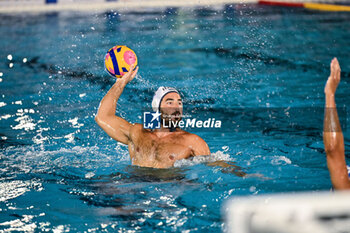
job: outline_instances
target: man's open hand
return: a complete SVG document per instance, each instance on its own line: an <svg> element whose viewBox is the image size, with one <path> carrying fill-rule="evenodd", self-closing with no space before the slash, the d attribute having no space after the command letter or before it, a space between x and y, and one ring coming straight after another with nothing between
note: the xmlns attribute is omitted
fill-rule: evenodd
<svg viewBox="0 0 350 233"><path fill-rule="evenodd" d="M332 62L331 60L330 68L331 72L326 84L324 91L326 95L328 94L333 95L335 94L337 87L340 81L341 71L339 63L337 59L338 58L333 58Z"/></svg>
<svg viewBox="0 0 350 233"><path fill-rule="evenodd" d="M117 81L121 82L126 85L127 84L131 81L133 80L136 75L138 71L139 67L137 67L134 71L134 65L131 65L130 68L131 69L120 78L117 78Z"/></svg>

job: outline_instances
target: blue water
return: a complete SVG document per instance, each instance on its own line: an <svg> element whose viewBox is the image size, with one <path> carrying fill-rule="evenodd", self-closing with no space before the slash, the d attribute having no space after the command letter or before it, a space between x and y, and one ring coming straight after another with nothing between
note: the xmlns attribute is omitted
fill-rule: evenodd
<svg viewBox="0 0 350 233"><path fill-rule="evenodd" d="M237 5L223 10L205 9L176 10L172 15L159 10L141 12L85 14L69 13L12 16L0 14L0 178L0 229L26 231L73 231L84 232L107 231L124 231L167 232L172 231L217 232L225 228L223 221L223 205L227 199L240 195L256 195L268 193L329 190L331 186L322 141L322 109L324 102L323 88L329 73L329 63L334 56L338 57L342 70L342 80L336 96L338 107L349 106L350 49L349 14L306 11L302 9ZM154 92L161 85L175 86L184 94L185 108L194 108L203 112L205 107L210 108L210 113L234 123L222 130L199 130L195 132L207 141L212 153L211 159L198 157L190 161L179 161L173 169L154 169L131 166L127 147L112 140L95 124L94 117L100 101L114 82L104 70L103 59L106 51L115 44L128 45L138 56L140 69L138 77L128 84L119 100L117 114L132 122L141 122L142 108L149 106ZM238 168L210 167L210 161L223 160L240 167L249 176L241 177ZM345 126L344 131L346 150L350 144L350 136ZM288 117L288 112L296 108L302 113ZM269 108L278 110L276 114L267 114ZM316 109L316 113L304 109Z"/></svg>

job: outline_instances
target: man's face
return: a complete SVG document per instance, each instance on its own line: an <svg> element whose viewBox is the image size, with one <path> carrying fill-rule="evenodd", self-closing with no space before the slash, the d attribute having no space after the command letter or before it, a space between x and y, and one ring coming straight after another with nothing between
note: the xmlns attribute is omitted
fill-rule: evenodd
<svg viewBox="0 0 350 233"><path fill-rule="evenodd" d="M170 92L172 93L169 93L164 96L160 105L160 112L162 113L161 118L166 120L168 122L170 121L177 122L181 120L183 112L183 109L182 100L179 94L175 92Z"/></svg>

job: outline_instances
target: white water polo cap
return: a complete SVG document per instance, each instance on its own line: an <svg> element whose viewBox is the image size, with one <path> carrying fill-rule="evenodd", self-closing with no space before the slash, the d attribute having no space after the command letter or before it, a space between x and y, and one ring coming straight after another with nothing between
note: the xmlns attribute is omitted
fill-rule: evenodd
<svg viewBox="0 0 350 233"><path fill-rule="evenodd" d="M158 89L155 93L153 97L152 104L152 108L154 112L159 111L160 113L160 105L162 100L166 94L174 92L180 95L180 94L176 89L171 87L166 87L162 86L158 88Z"/></svg>

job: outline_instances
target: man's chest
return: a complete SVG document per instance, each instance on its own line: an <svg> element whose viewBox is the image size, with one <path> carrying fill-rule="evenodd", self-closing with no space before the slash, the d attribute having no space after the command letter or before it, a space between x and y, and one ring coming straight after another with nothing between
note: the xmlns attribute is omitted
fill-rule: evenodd
<svg viewBox="0 0 350 233"><path fill-rule="evenodd" d="M144 134L134 139L132 146L129 147L130 154L134 157L133 159L139 163L156 163L160 167L165 167L172 166L176 160L184 159L189 157L194 156L193 150L186 140L184 136L175 134L160 138L153 135L148 134Z"/></svg>

